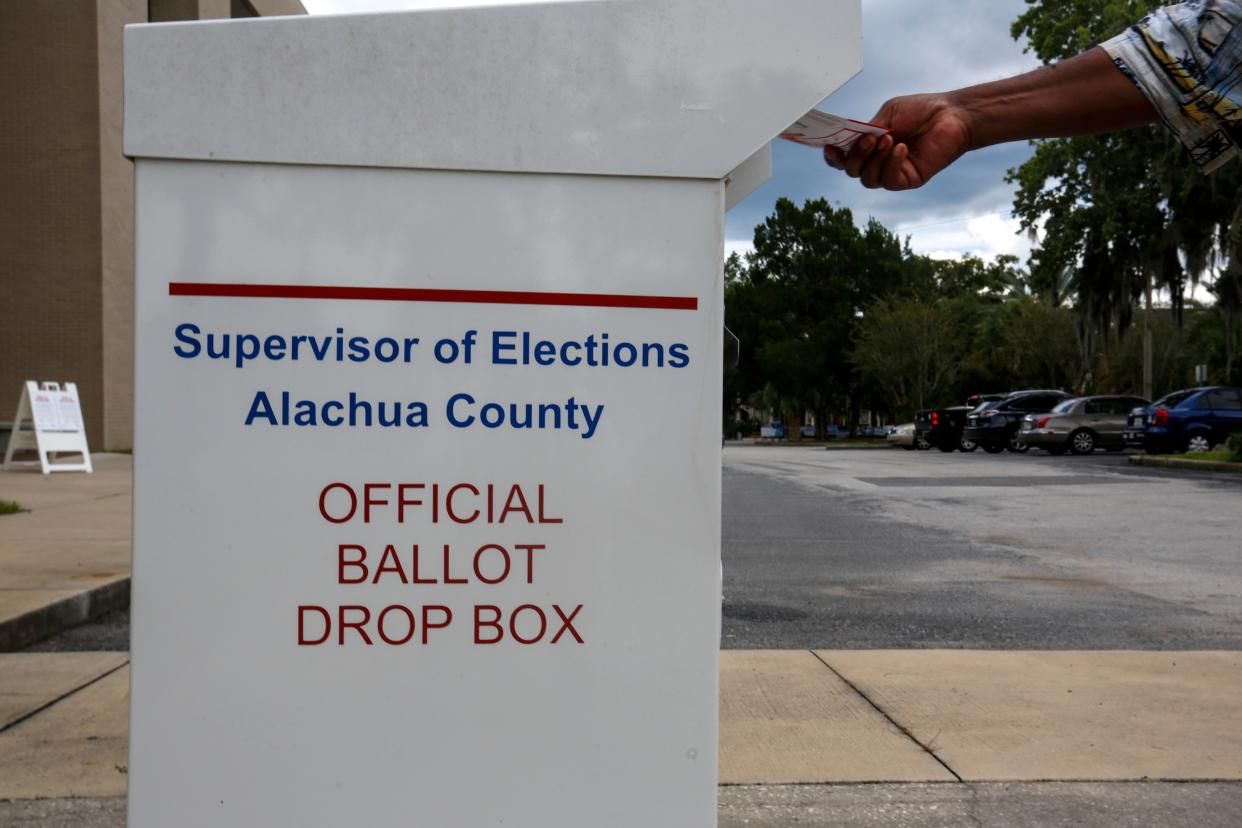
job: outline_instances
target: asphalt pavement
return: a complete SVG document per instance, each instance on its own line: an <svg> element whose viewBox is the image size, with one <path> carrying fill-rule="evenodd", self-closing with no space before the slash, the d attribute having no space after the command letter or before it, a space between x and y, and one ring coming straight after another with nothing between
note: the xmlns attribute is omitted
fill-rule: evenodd
<svg viewBox="0 0 1242 828"><path fill-rule="evenodd" d="M1232 783L1196 783L1133 783L1005 783L894 785L849 785L721 788L719 828L789 828L793 826L824 828L1034 828L1146 828L1194 824L1195 828L1235 828L1242 823L1242 788Z"/></svg>
<svg viewBox="0 0 1242 828"><path fill-rule="evenodd" d="M1130 467L1123 455L1070 456L843 450L790 446L729 445L724 452L723 556L724 572L724 648L888 648L1233 650L1242 648L1242 478Z"/></svg>
<svg viewBox="0 0 1242 828"><path fill-rule="evenodd" d="M1234 783L1025 783L886 785L772 786L725 787L720 790L719 828L922 828L1081 828L1146 828L1193 823L1196 828L1233 828L1242 823L1242 789ZM125 799L103 797L0 802L0 815L11 828L122 828L125 824Z"/></svg>
<svg viewBox="0 0 1242 828"><path fill-rule="evenodd" d="M1187 824L1189 818L1197 828L1233 828L1242 823L1242 789L1235 783L1139 783L1018 783L890 785L763 786L724 787L720 791L719 827L724 828L789 828L794 825L809 828L1019 828L1146 828ZM125 824L125 799L103 797L0 802L0 815L11 828L122 828Z"/></svg>
<svg viewBox="0 0 1242 828"><path fill-rule="evenodd" d="M24 651L34 653L116 651L129 651L130 611L128 607L114 610L88 622L61 632L27 647Z"/></svg>

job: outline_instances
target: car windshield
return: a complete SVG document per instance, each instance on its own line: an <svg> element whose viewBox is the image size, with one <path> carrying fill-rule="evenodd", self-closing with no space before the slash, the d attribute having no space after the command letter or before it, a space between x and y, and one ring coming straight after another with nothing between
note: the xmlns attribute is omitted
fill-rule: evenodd
<svg viewBox="0 0 1242 828"><path fill-rule="evenodd" d="M984 401L970 412L973 413L980 413L986 410L996 407L999 401Z"/></svg>
<svg viewBox="0 0 1242 828"><path fill-rule="evenodd" d="M1176 407L1197 392L1191 389L1187 391L1181 391L1172 393L1157 401L1153 406L1167 408L1172 408Z"/></svg>
<svg viewBox="0 0 1242 828"><path fill-rule="evenodd" d="M1074 398L1063 401L1052 410L1052 413L1059 414L1063 414L1069 412L1079 400Z"/></svg>

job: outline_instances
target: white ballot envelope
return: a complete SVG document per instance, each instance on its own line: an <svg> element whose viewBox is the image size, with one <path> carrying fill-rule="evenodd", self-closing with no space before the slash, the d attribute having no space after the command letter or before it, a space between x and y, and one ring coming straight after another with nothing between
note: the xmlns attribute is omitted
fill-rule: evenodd
<svg viewBox="0 0 1242 828"><path fill-rule="evenodd" d="M831 146L843 150L848 150L864 135L880 136L888 133L887 129L868 123L845 118L816 110L812 110L780 134L782 138L802 144L815 147Z"/></svg>

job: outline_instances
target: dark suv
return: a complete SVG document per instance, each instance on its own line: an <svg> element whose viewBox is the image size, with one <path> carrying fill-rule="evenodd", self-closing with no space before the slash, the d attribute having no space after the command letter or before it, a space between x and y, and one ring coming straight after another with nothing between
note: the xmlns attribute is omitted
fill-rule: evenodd
<svg viewBox="0 0 1242 828"><path fill-rule="evenodd" d="M1242 389L1234 387L1210 387L1178 391L1168 395L1150 406L1134 409L1129 415L1124 433L1126 444L1143 448L1149 455L1179 451L1196 452L1206 451L1224 442L1232 432L1242 431Z"/></svg>
<svg viewBox="0 0 1242 828"><path fill-rule="evenodd" d="M1047 414L1060 403L1071 398L1070 394L1057 390L1026 390L1012 393L1002 400L985 403L969 413L963 438L976 444L989 453L998 453L1006 449L1016 452L1026 452L1030 447L1021 439L1020 428L1023 417L1029 414Z"/></svg>
<svg viewBox="0 0 1242 828"><path fill-rule="evenodd" d="M972 442L965 439L963 435L969 413L986 402L1003 400L1008 394L975 394L968 398L966 405L946 408L921 410L915 413L916 440L920 439L946 453L958 450L965 452L972 452L978 447Z"/></svg>
<svg viewBox="0 0 1242 828"><path fill-rule="evenodd" d="M943 452L951 452L959 449L968 452L975 450L975 445L963 440L962 435L968 413L974 409L968 406L959 406L946 408L921 410L916 412L915 419L916 439L921 439Z"/></svg>

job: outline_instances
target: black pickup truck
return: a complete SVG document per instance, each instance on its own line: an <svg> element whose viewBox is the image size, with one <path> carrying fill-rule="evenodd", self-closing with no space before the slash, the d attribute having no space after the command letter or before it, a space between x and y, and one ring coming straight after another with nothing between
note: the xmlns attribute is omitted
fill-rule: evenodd
<svg viewBox="0 0 1242 828"><path fill-rule="evenodd" d="M968 413L983 403L1003 399L1006 394L976 394L968 398L966 405L946 408L928 409L916 412L915 417L915 427L916 439L920 439L946 453L958 450L965 452L973 452L979 446L963 437Z"/></svg>

